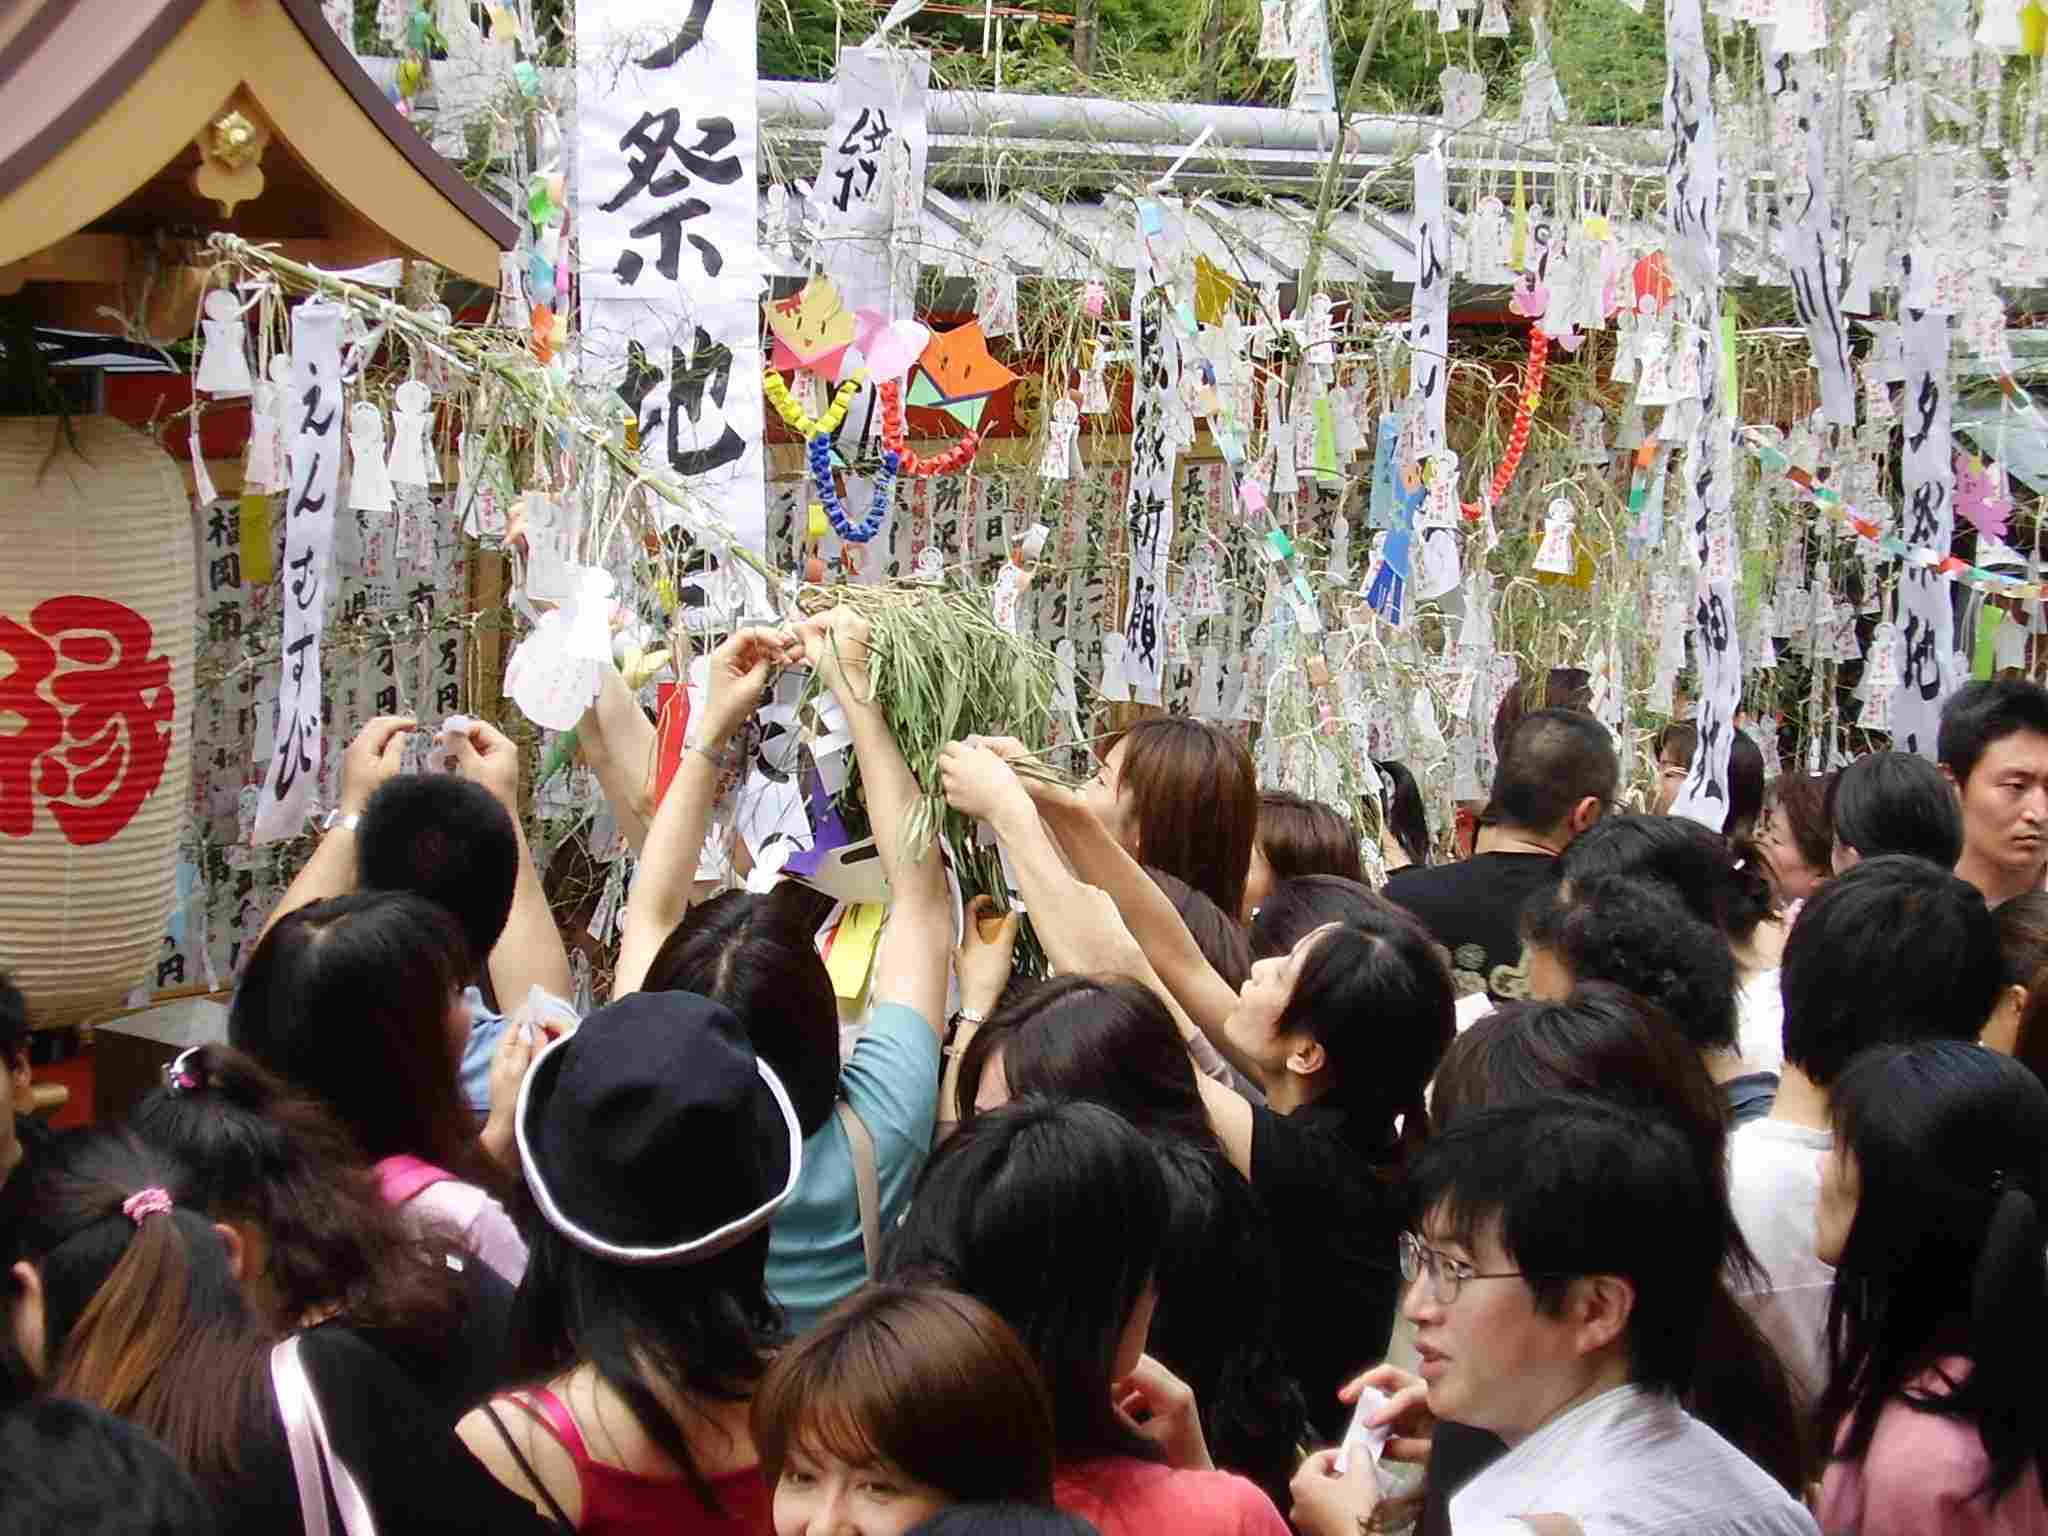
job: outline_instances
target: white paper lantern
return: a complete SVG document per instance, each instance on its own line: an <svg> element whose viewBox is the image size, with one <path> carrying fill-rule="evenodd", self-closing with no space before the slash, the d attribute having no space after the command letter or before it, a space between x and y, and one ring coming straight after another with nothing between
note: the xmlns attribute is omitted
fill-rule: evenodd
<svg viewBox="0 0 2048 1536"><path fill-rule="evenodd" d="M171 458L149 438L111 417L75 417L76 453L52 418L0 418L0 725L0 964L12 972L39 1024L70 1024L109 1016L137 983L152 979L175 889L177 846L188 798L195 603L194 535L183 478Z"/></svg>

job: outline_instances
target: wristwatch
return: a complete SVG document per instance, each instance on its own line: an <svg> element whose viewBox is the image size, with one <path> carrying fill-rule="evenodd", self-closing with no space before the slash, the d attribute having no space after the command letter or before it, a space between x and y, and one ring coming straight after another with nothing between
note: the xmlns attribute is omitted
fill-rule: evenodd
<svg viewBox="0 0 2048 1536"><path fill-rule="evenodd" d="M357 828L360 820L360 813L345 813L338 807L329 811L322 821L321 829L324 834L338 828L352 832Z"/></svg>

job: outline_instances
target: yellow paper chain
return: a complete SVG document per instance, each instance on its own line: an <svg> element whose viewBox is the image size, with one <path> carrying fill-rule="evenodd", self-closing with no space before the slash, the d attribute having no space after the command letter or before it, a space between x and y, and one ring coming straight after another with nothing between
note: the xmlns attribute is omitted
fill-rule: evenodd
<svg viewBox="0 0 2048 1536"><path fill-rule="evenodd" d="M839 385L831 404L822 416L814 418L808 415L794 398L779 373L770 368L763 373L764 396L782 418L799 436L808 439L820 433L833 434L839 429L866 375L864 369L857 370Z"/></svg>

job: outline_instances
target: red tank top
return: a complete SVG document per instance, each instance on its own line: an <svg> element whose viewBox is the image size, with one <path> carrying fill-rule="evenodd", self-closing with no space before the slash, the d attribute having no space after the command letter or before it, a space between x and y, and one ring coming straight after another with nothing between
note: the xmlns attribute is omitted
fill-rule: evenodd
<svg viewBox="0 0 2048 1536"><path fill-rule="evenodd" d="M648 1477L593 1460L573 1416L555 1393L541 1388L511 1399L541 1422L566 1450L576 1466L582 1501L581 1536L767 1536L772 1530L772 1491L757 1466L712 1479L709 1485L724 1515L710 1515L686 1480Z"/></svg>

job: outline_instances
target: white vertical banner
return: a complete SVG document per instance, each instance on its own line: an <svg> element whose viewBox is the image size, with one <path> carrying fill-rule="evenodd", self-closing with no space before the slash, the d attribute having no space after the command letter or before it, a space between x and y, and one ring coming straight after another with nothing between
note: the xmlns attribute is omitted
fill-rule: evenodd
<svg viewBox="0 0 2048 1536"><path fill-rule="evenodd" d="M1167 651L1166 615L1168 555L1174 533L1176 450L1169 436L1169 416L1179 392L1181 363L1179 343L1169 320L1172 304L1164 284L1172 275L1186 235L1179 208L1151 198L1140 198L1138 208L1141 257L1132 302L1134 353L1132 464L1125 510L1130 572L1124 630L1124 672L1133 700L1159 704Z"/></svg>
<svg viewBox="0 0 2048 1536"><path fill-rule="evenodd" d="M1699 0L1669 0L1665 16L1668 85L1664 108L1665 141L1667 145L1666 208L1670 229L1668 247L1673 276L1680 291L1698 295L1707 303L1718 302L1718 237L1722 192L1716 118L1710 94L1710 70Z"/></svg>
<svg viewBox="0 0 2048 1536"><path fill-rule="evenodd" d="M1444 157L1440 139L1414 161L1414 189L1416 272L1411 304L1410 337L1410 401L1419 401L1421 414L1418 441L1424 457L1444 448L1448 374L1448 329L1451 280L1451 244L1446 212Z"/></svg>
<svg viewBox="0 0 2048 1536"><path fill-rule="evenodd" d="M1906 375L1902 409L1902 475L1906 504L1901 535L1908 547L1899 578L1899 682L1893 696L1892 738L1897 749L1935 758L1941 707L1956 683L1950 655L1954 626L1949 582L1936 568L1950 553L1953 523L1949 314L1945 310L1907 310L1902 330Z"/></svg>
<svg viewBox="0 0 2048 1536"><path fill-rule="evenodd" d="M841 49L836 77L834 116L822 147L820 168L808 203L819 233L815 256L848 312L867 311L885 321L913 320L923 243L921 226L928 149L927 102L930 80L930 55L913 49ZM872 376L861 384L836 441L849 461L879 432L876 386L883 380ZM873 332L861 321L840 378L867 363L864 346Z"/></svg>
<svg viewBox="0 0 2048 1536"><path fill-rule="evenodd" d="M725 535L765 558L766 530L759 300L763 284L758 222L756 9L750 0L693 0L686 13L671 0L577 0L578 78L576 185L584 371L587 381L616 388L637 416L642 450L650 469L680 483L691 499L685 509L659 504L667 522L684 527L717 557ZM731 593L744 576L748 608L766 602L760 580L736 562L722 561ZM708 626L727 621L726 602L714 601L696 610Z"/></svg>
<svg viewBox="0 0 2048 1536"><path fill-rule="evenodd" d="M891 321L913 315L916 270L906 285L893 262L899 186L907 184L913 217L922 206L928 149L927 102L930 78L930 56L918 50L842 48L835 83L835 106L811 200L814 221L821 231L818 264L832 279L847 310L874 309Z"/></svg>
<svg viewBox="0 0 2048 1536"><path fill-rule="evenodd" d="M1856 392L1850 369L1848 334L1840 302L1838 250L1840 238L1835 230L1828 181L1825 97L1819 85L1819 65L1812 59L1779 52L1766 58L1766 83L1778 110L1787 114L1798 159L1799 179L1782 191L1790 205L1780 242L1800 319L1808 335L1819 377L1821 412L1830 424L1853 428L1856 423Z"/></svg>
<svg viewBox="0 0 2048 1536"><path fill-rule="evenodd" d="M345 312L341 306L317 299L303 302L292 316L292 387L287 405L291 468L282 577L282 643L277 725L264 768L252 838L257 845L289 838L303 831L322 760L323 696L320 648L330 574L344 418L339 349Z"/></svg>

